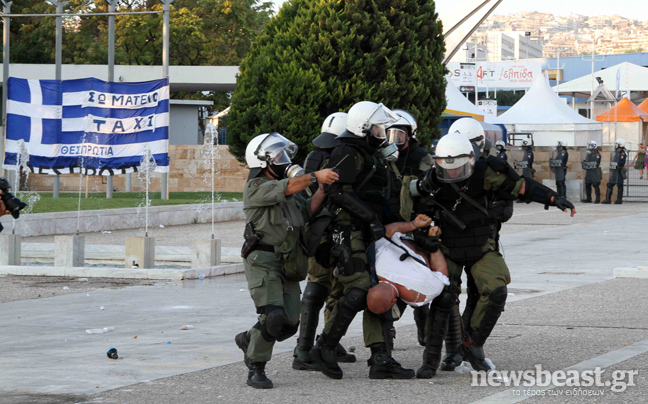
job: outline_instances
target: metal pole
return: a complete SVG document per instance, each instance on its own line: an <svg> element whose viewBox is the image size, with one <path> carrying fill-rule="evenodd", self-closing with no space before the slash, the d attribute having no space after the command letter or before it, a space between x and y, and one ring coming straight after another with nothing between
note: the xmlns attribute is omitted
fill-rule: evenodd
<svg viewBox="0 0 648 404"><path fill-rule="evenodd" d="M173 0L161 0L163 4L163 77L169 79L169 40L170 10L170 6ZM169 198L168 189L168 177L167 173L162 173L161 178L161 199L165 200Z"/></svg>
<svg viewBox="0 0 648 404"><path fill-rule="evenodd" d="M62 78L62 16L56 16L56 43L55 48L56 56L55 60L56 68L56 80L61 82ZM57 173L54 178L53 185L53 198L59 198L60 178ZM63 7L69 3L69 1L59 2L54 0L50 0L51 3L57 7L57 14L60 15L63 13Z"/></svg>
<svg viewBox="0 0 648 404"><path fill-rule="evenodd" d="M561 51L559 50L558 49L557 57L557 61L556 76L557 84L556 89L557 95L560 95L559 87L560 85L560 76L559 78L560 70L560 55Z"/></svg>
<svg viewBox="0 0 648 404"><path fill-rule="evenodd" d="M4 19L3 42L3 81L2 118L3 132L0 138L0 154L1 152L0 161L0 172L4 173L5 170L2 168L4 165L6 132L7 112L8 86L10 55L10 17L5 16ZM4 7L4 13L10 13L11 1L7 2L2 0Z"/></svg>
<svg viewBox="0 0 648 404"><path fill-rule="evenodd" d="M474 62L475 66L474 67L475 87L475 99L474 103L476 107L478 104L478 82L477 73L478 69L477 65L478 59L477 41L477 37L475 35L474 48Z"/></svg>
<svg viewBox="0 0 648 404"><path fill-rule="evenodd" d="M115 41L115 15L109 15L108 20L109 25L108 30L108 82L114 82L114 63ZM113 176L109 175L107 178L106 189L106 198L110 200L113 196ZM109 7L109 12L114 13L117 0L107 0Z"/></svg>

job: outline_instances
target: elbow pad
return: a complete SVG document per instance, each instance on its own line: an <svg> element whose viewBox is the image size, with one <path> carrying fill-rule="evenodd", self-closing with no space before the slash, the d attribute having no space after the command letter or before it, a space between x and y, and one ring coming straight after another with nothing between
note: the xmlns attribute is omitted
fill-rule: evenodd
<svg viewBox="0 0 648 404"><path fill-rule="evenodd" d="M362 222L363 224L370 223L377 219L377 214L356 197L346 192L339 192L330 195L331 202L346 211L354 217Z"/></svg>

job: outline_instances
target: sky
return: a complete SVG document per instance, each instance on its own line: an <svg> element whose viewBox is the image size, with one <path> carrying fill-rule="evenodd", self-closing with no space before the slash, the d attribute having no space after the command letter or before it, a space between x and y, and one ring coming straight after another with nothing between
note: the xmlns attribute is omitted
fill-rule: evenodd
<svg viewBox="0 0 648 404"><path fill-rule="evenodd" d="M591 16L596 15L620 15L627 18L636 19L645 21L648 20L648 6L644 5L646 0L504 0L500 6L495 10L495 14L509 14L524 11L535 11L563 15L574 13ZM437 0L436 3L440 14L449 7L456 7L458 0ZM277 5L283 4L284 0L272 0ZM644 6L640 6L643 2Z"/></svg>

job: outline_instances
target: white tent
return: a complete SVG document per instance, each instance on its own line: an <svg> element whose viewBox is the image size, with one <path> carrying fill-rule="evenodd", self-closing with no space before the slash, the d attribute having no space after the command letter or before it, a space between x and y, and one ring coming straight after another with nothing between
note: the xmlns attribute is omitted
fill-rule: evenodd
<svg viewBox="0 0 648 404"><path fill-rule="evenodd" d="M595 78L598 77L603 80L608 89L614 94L617 89L617 78L618 80L618 90L621 92L643 92L648 91L648 68L647 68L627 62L619 64L594 73L594 82L596 87L598 84ZM588 74L579 78L560 84L559 88L560 94L589 99L591 94L592 86L592 75Z"/></svg>
<svg viewBox="0 0 648 404"><path fill-rule="evenodd" d="M447 84L445 93L447 102L446 109L443 115L466 116L470 116L479 121L484 121L484 112L466 98L454 85L451 80L447 80Z"/></svg>
<svg viewBox="0 0 648 404"><path fill-rule="evenodd" d="M594 140L601 144L602 136L602 123L583 117L568 106L565 101L556 95L549 85L545 76L539 76L525 96L505 113L498 117L499 121L504 124L509 132L529 132L534 134L534 143L538 146L554 146L558 139L563 139L571 146L585 146L589 140Z"/></svg>

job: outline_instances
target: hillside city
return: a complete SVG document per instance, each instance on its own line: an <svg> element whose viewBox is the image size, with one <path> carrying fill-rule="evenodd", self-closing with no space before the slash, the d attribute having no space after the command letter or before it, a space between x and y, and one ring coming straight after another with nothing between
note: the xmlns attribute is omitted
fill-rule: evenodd
<svg viewBox="0 0 648 404"><path fill-rule="evenodd" d="M482 59L482 47L488 47L488 60L493 61L544 57L549 58L557 58L559 51L561 57L575 56L592 52L592 47L594 40L596 54L616 54L644 52L648 51L648 21L633 20L619 16L597 16L591 17L573 14L565 16L536 12L522 12L517 14L503 15L492 15L481 25L468 44L477 40L479 59Z"/></svg>

